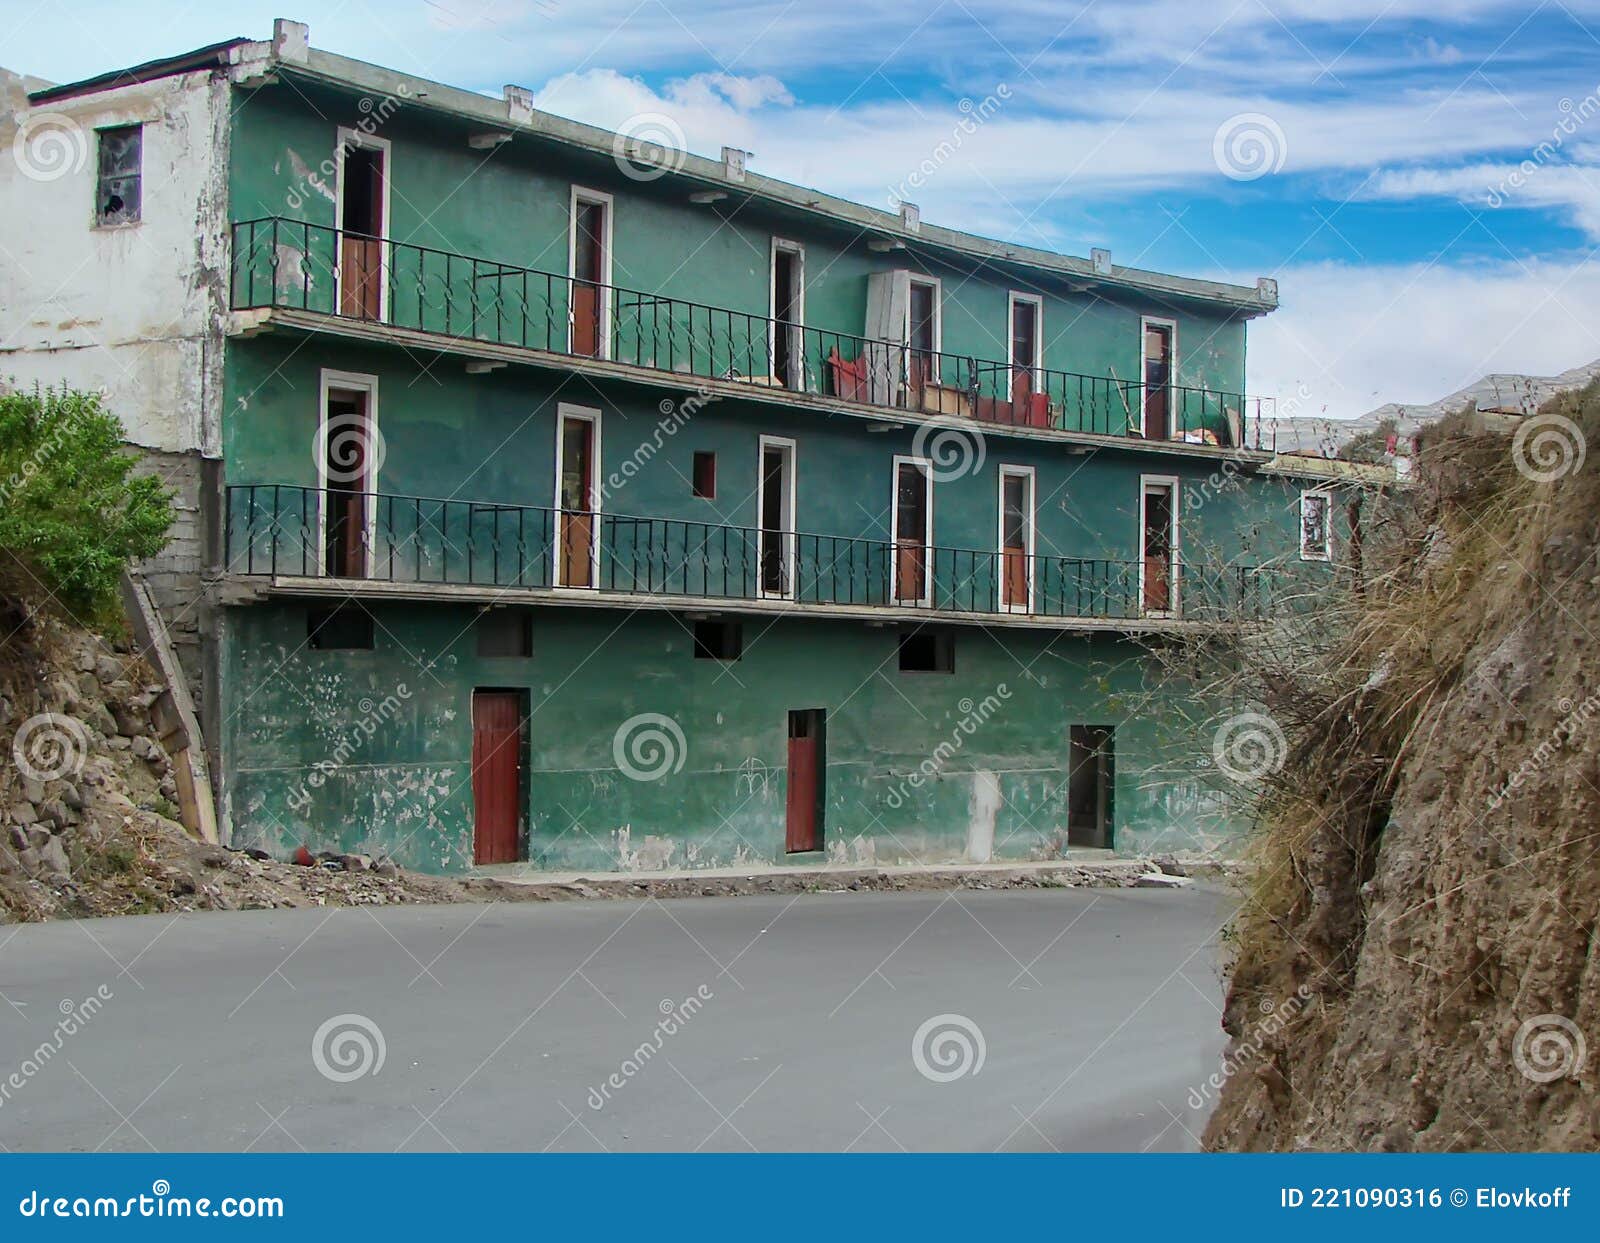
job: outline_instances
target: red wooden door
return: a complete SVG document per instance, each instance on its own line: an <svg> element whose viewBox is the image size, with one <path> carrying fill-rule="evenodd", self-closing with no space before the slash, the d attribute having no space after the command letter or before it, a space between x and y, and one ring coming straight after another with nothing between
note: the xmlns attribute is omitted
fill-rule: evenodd
<svg viewBox="0 0 1600 1243"><path fill-rule="evenodd" d="M382 276L381 243L376 240L346 233L342 239L340 262L340 314L351 317L376 320L381 318Z"/></svg>
<svg viewBox="0 0 1600 1243"><path fill-rule="evenodd" d="M822 710L790 711L787 761L786 852L794 853L822 850L822 839L820 811L821 793L819 777L823 757L822 748Z"/></svg>
<svg viewBox="0 0 1600 1243"><path fill-rule="evenodd" d="M594 443L595 425L590 419L569 417L562 422L562 452L560 534L561 586L593 587L594 539Z"/></svg>
<svg viewBox="0 0 1600 1243"><path fill-rule="evenodd" d="M1173 364L1172 331L1168 326L1146 325L1144 337L1144 436L1150 439L1166 439L1171 433L1171 391Z"/></svg>
<svg viewBox="0 0 1600 1243"><path fill-rule="evenodd" d="M514 862L521 858L521 789L523 746L522 695L518 692L496 691L474 691L472 704L473 720L472 782L474 805L474 863L483 864Z"/></svg>
<svg viewBox="0 0 1600 1243"><path fill-rule="evenodd" d="M602 323L605 301L606 241L606 207L603 203L580 201L575 204L573 251L573 280L571 292L572 354L590 357L601 357L604 338Z"/></svg>

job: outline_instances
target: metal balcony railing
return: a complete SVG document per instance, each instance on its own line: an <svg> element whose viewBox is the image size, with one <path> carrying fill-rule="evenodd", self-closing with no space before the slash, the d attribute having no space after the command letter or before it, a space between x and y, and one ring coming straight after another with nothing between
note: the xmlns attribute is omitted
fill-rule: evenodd
<svg viewBox="0 0 1600 1243"><path fill-rule="evenodd" d="M271 216L232 225L231 302L233 309L282 308L364 320L460 339L610 361L672 374L827 396L841 401L1005 425L1260 449L1264 398L1175 384L1148 387L1135 381L1007 364L799 325L752 314Z"/></svg>
<svg viewBox="0 0 1600 1243"><path fill-rule="evenodd" d="M917 612L1104 620L1172 619L1229 621L1264 617L1286 597L1288 585L1279 569L1236 565L1204 570L1157 560L1144 562L968 549L540 507L267 484L228 486L226 525L227 566L231 574L467 586L516 590L572 589L714 601L788 602L798 606L894 606Z"/></svg>

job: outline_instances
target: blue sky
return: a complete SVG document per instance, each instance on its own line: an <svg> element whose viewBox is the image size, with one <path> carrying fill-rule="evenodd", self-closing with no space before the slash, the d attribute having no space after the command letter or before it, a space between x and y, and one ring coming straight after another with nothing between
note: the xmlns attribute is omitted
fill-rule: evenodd
<svg viewBox="0 0 1600 1243"><path fill-rule="evenodd" d="M276 4L0 0L0 64L60 82L236 35L265 37L275 15L309 21L315 46L495 94L505 82L530 86L549 110L616 128L642 117L662 118L694 150L713 155L723 143L752 149L754 169L879 205L906 188L929 220L1078 254L1109 245L1117 262L1249 283L1263 273L1279 279L1284 309L1251 327L1250 387L1292 398L1301 414L1356 415L1386 400L1431 401L1489 371L1555 372L1600 357L1600 266L1591 255L1600 238L1600 1L1532 4L1484 0L1222 0L1027 0L868 4L820 0L590 0L457 0ZM986 98L998 106L911 188L906 181Z"/></svg>

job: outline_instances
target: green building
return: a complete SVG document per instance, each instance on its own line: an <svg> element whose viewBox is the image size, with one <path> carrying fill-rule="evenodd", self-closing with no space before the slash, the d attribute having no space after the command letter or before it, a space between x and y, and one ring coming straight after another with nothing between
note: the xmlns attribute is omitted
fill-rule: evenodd
<svg viewBox="0 0 1600 1243"><path fill-rule="evenodd" d="M551 869L1059 857L1071 848L1212 849L1234 832L1225 785L1211 771L1215 727L1149 653L1178 634L1261 617L1331 556L1334 497L1263 445L1260 402L1243 395L1247 321L1277 306L1273 282L1238 287L1042 252L923 223L911 203L880 211L757 175L733 149L710 161L546 115L516 86L494 99L311 49L304 26L280 21L270 42L237 41L32 96L22 126L48 115L83 140L81 166L0 187L39 227L23 258L41 289L87 253L100 300L130 324L74 355L66 323L36 336L6 364L25 378L98 365L134 439L180 488L187 522L175 555L151 570L198 693L223 831L234 846L371 852L431 872L516 861Z"/></svg>

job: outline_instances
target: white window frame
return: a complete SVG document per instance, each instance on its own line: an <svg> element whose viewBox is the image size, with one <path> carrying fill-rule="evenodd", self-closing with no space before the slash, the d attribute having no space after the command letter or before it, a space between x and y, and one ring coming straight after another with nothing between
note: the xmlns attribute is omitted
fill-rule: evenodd
<svg viewBox="0 0 1600 1243"><path fill-rule="evenodd" d="M757 532L757 587L759 596L764 599L793 599L796 590L797 476L797 445L794 438L758 435L757 474L757 507L755 528ZM786 494L782 499L784 509L779 530L783 557L785 590L778 592L767 591L762 587L759 543L765 510L766 488L765 456L769 448L779 449L784 455L786 466Z"/></svg>
<svg viewBox="0 0 1600 1243"><path fill-rule="evenodd" d="M1176 398L1179 368L1179 333L1177 320L1167 317L1140 315L1138 354L1138 388L1140 396L1138 410L1138 429L1141 435L1145 434L1146 355L1145 350L1147 327L1154 326L1168 329L1171 346L1171 361L1168 385L1168 440L1181 440L1185 430L1178 425L1180 421Z"/></svg>
<svg viewBox="0 0 1600 1243"><path fill-rule="evenodd" d="M804 338L806 287L805 249L803 244L773 235L770 242L769 257L769 337L767 355L769 377L776 379L776 335L778 331L776 268L779 253L786 253L795 257L798 292L797 315L789 330L795 338L790 345L791 357L796 360L799 374L799 388L793 391L804 391L806 387L804 352Z"/></svg>
<svg viewBox="0 0 1600 1243"><path fill-rule="evenodd" d="M1029 372L1037 388L1043 368L1044 333L1044 303L1041 295L1012 290L1008 292L1005 349L1009 369L1014 372L1016 368L1010 363L1015 317L1015 308L1018 303L1031 303L1035 308L1035 328L1034 357Z"/></svg>
<svg viewBox="0 0 1600 1243"><path fill-rule="evenodd" d="M366 393L366 420L369 431L369 450L379 435L379 377L373 374L349 372L324 368L319 373L318 424L314 451L318 482L317 501L317 571L319 577L326 575L327 495L328 488L327 457L329 412L329 396L335 390ZM377 509L378 477L383 455L375 454L364 491L366 497L363 536L367 551L365 559L365 577L373 577L376 550L375 543Z"/></svg>
<svg viewBox="0 0 1600 1243"><path fill-rule="evenodd" d="M1181 509L1180 479L1174 475L1141 474L1136 543L1138 570L1138 615L1156 618L1174 618L1181 615L1182 554L1180 517ZM1171 518L1169 535L1171 550L1171 580L1167 610L1145 610L1146 564L1144 539L1146 520L1147 503L1151 487L1170 487Z"/></svg>
<svg viewBox="0 0 1600 1243"><path fill-rule="evenodd" d="M927 457L897 454L893 457L891 481L890 513L891 521L891 552L889 604L905 607L930 607L932 602L934 574L933 547L935 488L935 478L932 460ZM901 599L898 589L898 559L900 538L898 504L898 479L902 465L909 465L921 468L926 479L926 510L923 546L926 551L923 595L915 600Z"/></svg>
<svg viewBox="0 0 1600 1243"><path fill-rule="evenodd" d="M598 346L600 359L610 360L612 349L612 302L613 292L615 207L613 196L609 193L574 184L569 192L568 265L568 312L567 353L571 355L574 323L572 304L572 294L576 282L577 210L579 203L604 206L605 214L602 244L603 252L603 279L601 283L599 314L600 326Z"/></svg>
<svg viewBox="0 0 1600 1243"><path fill-rule="evenodd" d="M392 144L389 140L348 127L339 127L336 132L334 204L335 210L335 236L338 252L334 257L336 276L334 292L334 308L336 315L343 306L342 291L343 276L342 267L344 223L343 215L344 197L345 156L350 147L361 147L382 152L383 170L381 203L382 229L380 237L380 297L379 322L388 323L390 318L390 249L389 238L392 231L391 201L392 165Z"/></svg>
<svg viewBox="0 0 1600 1243"><path fill-rule="evenodd" d="M997 486L997 563L999 571L997 578L997 603L1001 612L1024 614L1033 614L1036 588L1035 558L1037 534L1036 517L1036 473L1034 467L1002 464L999 468ZM1026 599L1022 605L1005 603L1005 481L1009 478L1022 478L1026 484L1025 500L1026 528L1027 535L1025 549Z"/></svg>
<svg viewBox="0 0 1600 1243"><path fill-rule="evenodd" d="M1301 491L1298 513L1299 519L1298 542L1300 559L1304 561L1327 562L1332 561L1334 500L1332 492L1326 489L1318 488ZM1319 551L1309 551L1305 539L1305 513L1309 498L1320 498L1325 506L1323 548Z"/></svg>
<svg viewBox="0 0 1600 1243"><path fill-rule="evenodd" d="M601 517L604 498L602 450L602 411L598 408L560 401L557 407L555 430L553 512L555 516L552 534L552 589L587 592L599 589L602 523ZM564 431L568 420L592 423L592 453L593 457L592 504L593 528L591 535L589 586L585 587L567 585L561 581L565 578L562 545L562 477L564 473L565 441Z"/></svg>

